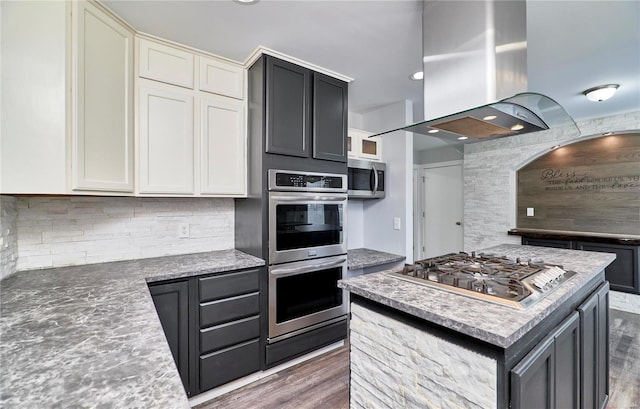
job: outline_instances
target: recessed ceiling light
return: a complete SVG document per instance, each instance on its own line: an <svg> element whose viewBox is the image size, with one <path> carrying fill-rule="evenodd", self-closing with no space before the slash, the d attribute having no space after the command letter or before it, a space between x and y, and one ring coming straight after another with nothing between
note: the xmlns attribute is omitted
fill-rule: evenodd
<svg viewBox="0 0 640 409"><path fill-rule="evenodd" d="M428 131L428 133L433 134L437 133L440 131L437 129L432 129Z"/></svg>
<svg viewBox="0 0 640 409"><path fill-rule="evenodd" d="M409 78L412 80L417 80L415 81L422 80L423 80L424 76L424 75L423 71L419 71L410 75Z"/></svg>
<svg viewBox="0 0 640 409"><path fill-rule="evenodd" d="M555 145L551 147L550 150L554 150L560 147L560 145Z"/></svg>
<svg viewBox="0 0 640 409"><path fill-rule="evenodd" d="M232 0L240 4L247 5L251 5L256 3L260 0Z"/></svg>
<svg viewBox="0 0 640 409"><path fill-rule="evenodd" d="M604 101L612 97L616 92L619 87L619 84L606 84L600 86L594 87L583 91L583 94L591 101L597 102Z"/></svg>
<svg viewBox="0 0 640 409"><path fill-rule="evenodd" d="M524 128L525 127L521 124L517 124L513 126L510 129L514 131L518 131Z"/></svg>
<svg viewBox="0 0 640 409"><path fill-rule="evenodd" d="M484 117L483 116L483 120L488 121L496 119L498 117L495 115L489 115Z"/></svg>
<svg viewBox="0 0 640 409"><path fill-rule="evenodd" d="M460 140L466 140L469 138L466 136L461 136L456 139Z"/></svg>
<svg viewBox="0 0 640 409"><path fill-rule="evenodd" d="M609 136L613 134L613 132L607 132L603 133L603 136Z"/></svg>

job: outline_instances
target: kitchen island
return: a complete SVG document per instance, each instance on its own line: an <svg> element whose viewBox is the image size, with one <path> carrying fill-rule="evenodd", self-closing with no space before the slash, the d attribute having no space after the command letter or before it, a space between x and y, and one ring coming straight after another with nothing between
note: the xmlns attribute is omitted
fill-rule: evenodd
<svg viewBox="0 0 640 409"><path fill-rule="evenodd" d="M577 274L533 305L521 310L401 280L382 272L341 281L339 285L351 292L351 407L417 407L426 408L453 407L489 408L518 407L534 407L539 404L537 397L558 407L568 395L559 391L568 388L572 406L582 399L584 403L597 400L608 393L607 384L592 388L588 385L590 373L582 373L578 359L591 351L600 357L600 365L594 372L605 370L606 355L601 352L606 343L593 333L606 334L606 297L609 288L604 282L604 268L616 258L612 254L512 245L500 245L482 251L506 256L511 259L544 259L545 263L559 264ZM546 390L535 390L532 398L526 388L530 379L541 380ZM591 328L587 325L597 311L605 311L603 322ZM599 309L588 310L585 302L594 298L603 302ZM592 375L593 382L602 382L602 376ZM559 385L552 385L556 370ZM554 356L561 365L553 368ZM603 392L593 396L593 390ZM584 346L580 351L577 342ZM565 351L567 345L574 348Z"/></svg>
<svg viewBox="0 0 640 409"><path fill-rule="evenodd" d="M236 250L224 250L213 252L18 272L0 281L1 314L0 319L0 406L4 408L92 407L109 408L189 408L189 403L148 288L148 283L260 266L264 265L264 261Z"/></svg>

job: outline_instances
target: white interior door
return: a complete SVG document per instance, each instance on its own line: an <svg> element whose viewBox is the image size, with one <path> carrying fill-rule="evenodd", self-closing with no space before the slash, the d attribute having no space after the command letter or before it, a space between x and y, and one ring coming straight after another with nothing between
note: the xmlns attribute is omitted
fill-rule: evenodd
<svg viewBox="0 0 640 409"><path fill-rule="evenodd" d="M436 167L423 169L423 202L424 206L423 257L427 258L463 250L463 208L462 165Z"/></svg>

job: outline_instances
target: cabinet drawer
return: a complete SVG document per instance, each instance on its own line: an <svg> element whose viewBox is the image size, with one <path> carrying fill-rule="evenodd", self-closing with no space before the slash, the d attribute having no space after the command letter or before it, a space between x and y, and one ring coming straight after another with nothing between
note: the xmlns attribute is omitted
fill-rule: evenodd
<svg viewBox="0 0 640 409"><path fill-rule="evenodd" d="M243 67L228 62L204 57L200 57L199 62L200 73L199 82L199 90L239 99L243 99L244 95L244 72Z"/></svg>
<svg viewBox="0 0 640 409"><path fill-rule="evenodd" d="M242 344L217 352L200 357L199 368L200 388L200 392L202 392L259 370L259 341L256 340Z"/></svg>
<svg viewBox="0 0 640 409"><path fill-rule="evenodd" d="M227 274L223 274L199 279L199 298L201 302L230 297L242 294L259 291L259 270L257 269L250 270Z"/></svg>
<svg viewBox="0 0 640 409"><path fill-rule="evenodd" d="M202 354L221 349L229 346L247 341L259 337L259 316L252 317L219 325L214 327L200 330L200 353Z"/></svg>
<svg viewBox="0 0 640 409"><path fill-rule="evenodd" d="M201 328L224 323L258 314L259 310L259 297L258 292L246 295L200 304L200 324Z"/></svg>
<svg viewBox="0 0 640 409"><path fill-rule="evenodd" d="M192 89L194 88L194 55L188 52L161 44L146 40L140 38L139 43L139 68L138 73L140 77L151 79L175 85Z"/></svg>

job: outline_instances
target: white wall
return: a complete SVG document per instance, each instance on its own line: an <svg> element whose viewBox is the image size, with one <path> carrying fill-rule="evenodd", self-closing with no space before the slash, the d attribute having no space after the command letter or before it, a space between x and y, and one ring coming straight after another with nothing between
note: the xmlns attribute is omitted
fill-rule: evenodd
<svg viewBox="0 0 640 409"><path fill-rule="evenodd" d="M363 206L363 200L357 200L349 199L348 203L347 222L347 239L348 249L364 248L364 244L363 231L364 233Z"/></svg>
<svg viewBox="0 0 640 409"><path fill-rule="evenodd" d="M414 154L414 164L421 165L460 160L464 158L463 147L444 146L444 147L419 151Z"/></svg>
<svg viewBox="0 0 640 409"><path fill-rule="evenodd" d="M412 134L408 132L395 132L384 136L383 144L383 160L387 165L386 188L386 197L381 200L367 200L362 202L362 245L359 246L406 256L410 262L413 257L413 184L412 180L413 144ZM379 132L410 123L413 119L413 108L410 101L403 101L379 108L362 114L362 125L361 129L373 132ZM355 220L359 220L358 208L354 205L349 214ZM401 230L394 230L393 225L394 216L400 218L401 224ZM356 226L350 226L349 233L358 238L357 233L350 233ZM350 238L350 249L359 243L354 239L353 246Z"/></svg>
<svg viewBox="0 0 640 409"><path fill-rule="evenodd" d="M23 270L86 264L102 262L201 252L234 248L234 199L204 198L141 198L119 197L48 196L44 197L17 197L17 271ZM189 224L190 238L178 238L178 226L183 223ZM3 247L3 272L5 268ZM3 227L5 217L3 212Z"/></svg>
<svg viewBox="0 0 640 409"><path fill-rule="evenodd" d="M472 251L503 243L520 243L519 236L508 236L507 231L515 227L515 205L516 189L515 176L518 169L553 146L565 143L572 139L565 136L562 129L553 129L546 131L465 145L465 150L463 170L464 174L464 251ZM611 131L636 130L640 129L640 110L630 113L582 121L577 124L583 136L593 135Z"/></svg>

